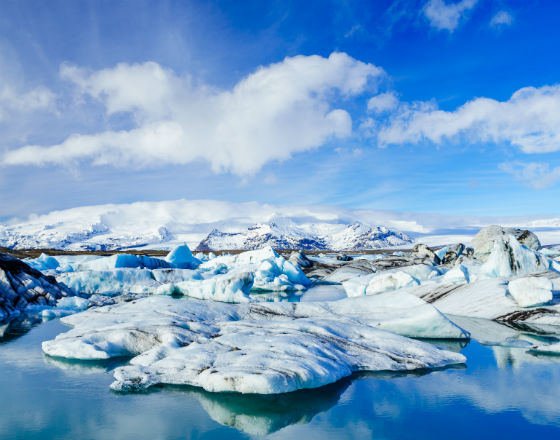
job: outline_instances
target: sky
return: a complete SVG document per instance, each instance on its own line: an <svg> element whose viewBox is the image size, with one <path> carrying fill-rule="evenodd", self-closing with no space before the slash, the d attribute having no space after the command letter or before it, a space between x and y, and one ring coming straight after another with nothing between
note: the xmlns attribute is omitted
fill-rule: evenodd
<svg viewBox="0 0 560 440"><path fill-rule="evenodd" d="M560 214L560 57L559 2L539 0L255 1L5 1L0 2L0 220L85 205L183 199L282 204L338 205L343 207L463 215L511 216Z"/></svg>

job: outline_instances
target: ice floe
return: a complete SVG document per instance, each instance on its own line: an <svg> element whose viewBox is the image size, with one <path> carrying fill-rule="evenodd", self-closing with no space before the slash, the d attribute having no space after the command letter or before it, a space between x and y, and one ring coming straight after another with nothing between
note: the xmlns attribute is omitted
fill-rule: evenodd
<svg viewBox="0 0 560 440"><path fill-rule="evenodd" d="M64 318L64 322L75 328L43 344L43 351L52 356L76 359L104 359L120 356L134 356L129 365L116 370L113 388L120 390L142 389L158 383L196 385L210 391L227 391L268 394L322 386L361 370L407 370L436 367L465 362L462 355L440 350L431 345L381 330L385 328L418 336L467 338L466 333L426 303L409 295L393 298L377 296L322 303L285 303L227 304L153 296L122 304L94 309Z"/></svg>
<svg viewBox="0 0 560 440"><path fill-rule="evenodd" d="M166 293L187 295L196 298L230 302L243 302L248 300L248 290L258 291L303 291L312 284L296 264L286 260L269 247L236 255L225 255L202 262L193 257L187 245L183 245L171 251L165 260L139 255L119 254L107 257L67 259L52 272L59 282L63 282L77 293L96 294L137 293L143 294ZM45 268L45 258L32 262Z"/></svg>
<svg viewBox="0 0 560 440"><path fill-rule="evenodd" d="M493 248L486 261L480 268L479 277L509 277L540 271L548 270L550 267L550 260L541 254L524 246L511 235L504 235L496 238L493 243Z"/></svg>
<svg viewBox="0 0 560 440"><path fill-rule="evenodd" d="M241 273L246 272L250 272L254 274L254 278L253 289L267 291L298 290L302 290L311 285L310 281L301 270L299 266L285 259L274 251L270 246L258 250L245 252L235 255L230 255L220 256L203 263L199 267L199 271L213 273L236 272Z"/></svg>
<svg viewBox="0 0 560 440"><path fill-rule="evenodd" d="M530 307L545 304L552 300L553 297L552 290L553 285L550 279L542 277L522 277L510 281L508 285L508 290L510 294L521 307Z"/></svg>
<svg viewBox="0 0 560 440"><path fill-rule="evenodd" d="M352 278L342 283L349 297L350 296L374 295L382 292L421 285L421 280L431 279L440 275L440 272L435 268L431 266L423 264L414 264L416 265L404 266L398 269L387 270L379 273Z"/></svg>
<svg viewBox="0 0 560 440"><path fill-rule="evenodd" d="M253 272L235 272L233 273L219 274L209 278L200 280L196 280L182 281L178 283L163 284L156 289L154 293L158 294L177 295L184 295L194 298L234 303L248 302L251 300L249 296L254 280Z"/></svg>

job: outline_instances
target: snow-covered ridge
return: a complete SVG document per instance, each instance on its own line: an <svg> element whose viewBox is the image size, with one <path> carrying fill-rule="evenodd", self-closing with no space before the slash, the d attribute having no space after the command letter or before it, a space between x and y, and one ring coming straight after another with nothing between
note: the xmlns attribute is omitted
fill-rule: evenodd
<svg viewBox="0 0 560 440"><path fill-rule="evenodd" d="M15 219L0 225L0 246L15 248L50 248L74 250L106 250L147 247L168 250L186 242L193 249L214 230L220 231L224 240L227 234L237 234L256 225L269 225L274 222L277 227L292 223L302 230L302 234L317 237L340 233L342 235L332 238L338 248L359 248L359 242L364 240L358 231L352 231L349 226L355 224L371 226L374 234L377 224L389 229L401 231L430 245L467 242L481 227L492 224L520 227L539 227L541 231L535 231L543 244L560 243L560 219L464 217L345 208L330 206L279 206L253 202L235 203L207 200L175 200L156 202L140 202L128 204L112 204L80 207L52 212L42 215L33 215L26 219ZM228 236L231 241L236 237Z"/></svg>
<svg viewBox="0 0 560 440"><path fill-rule="evenodd" d="M369 249L410 243L410 238L406 235L383 226L376 226L371 218L356 211L322 207L278 207L253 203L234 204L224 202L179 200L166 202L143 202L124 205L105 205L75 208L32 217L24 221L15 221L0 226L0 246L19 249L26 248L49 248L73 250L109 250L144 247L169 249L185 242L193 249L201 243L203 248L220 249L256 249L268 244L278 248L328 249Z"/></svg>
<svg viewBox="0 0 560 440"><path fill-rule="evenodd" d="M270 246L276 249L329 250L363 250L395 246L400 246L412 243L412 239L402 232L391 230L382 226L368 226L358 222L348 225L344 224L312 223L298 225L294 222L284 218L275 218L269 222L254 225L241 232L228 233L214 229L197 247L198 251L229 249L234 250L245 250L258 249L264 246Z"/></svg>

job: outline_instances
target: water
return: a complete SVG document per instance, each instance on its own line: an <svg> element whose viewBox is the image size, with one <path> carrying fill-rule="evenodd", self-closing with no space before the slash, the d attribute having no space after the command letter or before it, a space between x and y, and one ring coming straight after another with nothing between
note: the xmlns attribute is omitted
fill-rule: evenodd
<svg viewBox="0 0 560 440"><path fill-rule="evenodd" d="M408 438L423 439L446 438L460 439L511 438L560 438L560 358L531 356L523 348L487 347L473 341L468 344L446 343L445 348L464 352L468 360L466 367L412 374L362 374L326 387L279 396L252 397L229 394L214 394L187 387L160 387L142 394L118 394L108 390L113 378L110 370L123 361L100 364L55 361L42 355L40 342L68 329L57 320L36 325L25 334L26 325L7 330L0 344L0 385L2 410L0 414L0 438L5 439L223 439L251 438L267 434L276 439L383 439Z"/></svg>

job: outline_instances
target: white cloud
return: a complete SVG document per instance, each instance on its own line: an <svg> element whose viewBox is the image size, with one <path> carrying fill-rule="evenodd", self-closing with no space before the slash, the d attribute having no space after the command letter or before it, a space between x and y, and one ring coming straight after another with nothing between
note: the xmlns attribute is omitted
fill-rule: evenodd
<svg viewBox="0 0 560 440"><path fill-rule="evenodd" d="M395 93L391 92L386 92L375 96L369 99L367 106L368 111L376 114L381 113L388 111L394 110L399 104L399 100Z"/></svg>
<svg viewBox="0 0 560 440"><path fill-rule="evenodd" d="M46 109L50 107L54 104L55 95L48 89L41 86L27 91L23 91L12 83L4 79L0 79L1 84L0 87L0 121L6 120L14 113L26 113L41 109Z"/></svg>
<svg viewBox="0 0 560 440"><path fill-rule="evenodd" d="M31 145L7 152L3 159L3 164L65 164L88 158L95 164L146 166L166 164L183 164L199 160L207 160L215 171L231 171L241 175L254 173L269 161L287 159L294 153L318 147L331 138L344 138L352 133L352 122L347 110L334 108L333 102L362 93L371 81L377 81L385 75L382 69L356 60L343 53L333 53L327 58L316 56L296 56L259 69L236 84L232 90L220 91L205 85L197 84L189 77L181 77L153 62L141 64L120 64L113 68L92 72L65 64L61 69L61 76L75 83L81 95L88 95L104 104L108 115L124 112L132 115L135 126L129 130L100 132L92 135L73 134L60 144L46 147Z"/></svg>
<svg viewBox="0 0 560 440"><path fill-rule="evenodd" d="M538 87L528 87L517 90L508 101L499 101L488 98L477 98L464 104L453 111L440 110L434 102L400 103L397 109L381 124L367 120L362 124L365 132L368 127L376 127L374 133L380 146L428 141L439 144L445 140L456 141L462 136L469 142L481 142L508 143L518 147L526 153L548 153L560 150L560 85Z"/></svg>
<svg viewBox="0 0 560 440"><path fill-rule="evenodd" d="M493 17L490 22L491 27L499 27L511 25L513 22L513 16L505 10L502 10L497 13Z"/></svg>
<svg viewBox="0 0 560 440"><path fill-rule="evenodd" d="M442 0L430 0L425 6L423 10L431 25L439 30L446 30L452 33L458 26L460 21L466 14L470 10L475 6L478 0L462 0L456 3L447 3Z"/></svg>
<svg viewBox="0 0 560 440"><path fill-rule="evenodd" d="M542 189L553 185L560 180L560 167L556 167L551 169L549 163L535 162L524 163L524 162L515 161L513 162L506 162L499 165L500 169L514 176L518 180L531 187L538 189Z"/></svg>

